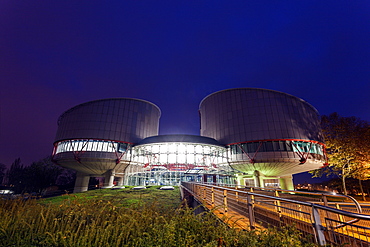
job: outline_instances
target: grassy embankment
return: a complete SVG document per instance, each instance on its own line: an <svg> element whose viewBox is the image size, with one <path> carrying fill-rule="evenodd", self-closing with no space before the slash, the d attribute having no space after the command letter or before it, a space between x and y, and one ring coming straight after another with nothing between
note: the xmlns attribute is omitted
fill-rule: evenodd
<svg viewBox="0 0 370 247"><path fill-rule="evenodd" d="M24 201L18 200L0 200L0 246L146 246L275 246L315 246L303 242L298 232L291 228L281 230L271 229L263 231L241 231L227 227L223 224L210 213L205 213L195 216L192 210L181 204L179 193L179 189L163 191L155 187L144 190L133 190L129 188L118 190L97 190L45 199Z"/></svg>

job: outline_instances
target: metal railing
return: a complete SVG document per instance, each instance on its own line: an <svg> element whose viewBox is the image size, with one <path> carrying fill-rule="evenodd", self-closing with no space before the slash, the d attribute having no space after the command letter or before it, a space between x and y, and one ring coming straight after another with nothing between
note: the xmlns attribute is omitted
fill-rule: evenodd
<svg viewBox="0 0 370 247"><path fill-rule="evenodd" d="M225 216L239 217L238 221L245 221L251 230L257 227L271 227L269 226L281 227L293 225L301 232L303 236L320 245L334 245L347 243L351 246L370 246L370 215L361 214L361 208L357 201L353 198L341 195L323 195L319 193L306 192L302 194L308 195L312 198L320 197L323 202L316 202L301 200L287 198L282 192L296 196L294 193L300 193L302 192L273 189L273 195L264 192L272 191L270 189L262 188L258 188L258 191L242 188L236 188L224 187L206 184L183 182L181 185L182 191L188 193L210 210L217 210ZM349 200L357 208L357 213L342 210L333 202L328 201L332 198L339 198Z"/></svg>
<svg viewBox="0 0 370 247"><path fill-rule="evenodd" d="M246 191L253 192L260 194L265 194L275 196L282 197L299 201L304 201L311 202L328 206L334 207L341 210L341 205L352 205L357 213L362 213L363 210L357 200L350 196L341 194L326 192L327 191L317 192L306 191L292 190L286 190L278 188L266 187L260 187L242 186L238 185L207 183L210 185L214 185L224 187L233 188Z"/></svg>

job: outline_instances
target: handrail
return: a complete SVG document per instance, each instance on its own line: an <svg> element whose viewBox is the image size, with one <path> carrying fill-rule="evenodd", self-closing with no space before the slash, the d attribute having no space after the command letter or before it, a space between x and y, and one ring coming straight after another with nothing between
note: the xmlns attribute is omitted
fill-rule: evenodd
<svg viewBox="0 0 370 247"><path fill-rule="evenodd" d="M276 188L257 187L247 186L243 186L240 188L249 188L262 190L267 191L273 191L273 192L277 191L291 193L297 194L301 194L323 196L328 197L326 196L335 197L339 197L348 199L352 201L355 205L358 213L362 214L362 209L360 205L357 200L350 196L341 194L330 194L315 192L300 191L292 190L288 190ZM240 187L240 185L234 184L224 184L225 186L230 187ZM214 185L214 182L213 184L209 183L201 184L203 185ZM220 185L224 185L222 184L217 184Z"/></svg>
<svg viewBox="0 0 370 247"><path fill-rule="evenodd" d="M230 189L231 184L225 187L209 184L190 182L182 182L180 186L182 191L186 191L192 195L192 197L201 203L206 203L202 201L206 199L206 192L211 190L212 200L212 208L214 205L214 193L218 190L217 194L223 196L221 204L224 205L225 214L228 210L227 196L228 192L235 192L237 200L242 197L246 199L247 202L245 203L247 214L249 218L249 228L254 229L256 224L254 206L256 197L266 199L275 201L280 218L281 214L280 208L290 208L285 206L281 206L280 202L284 202L297 205L301 208L301 205L307 207L311 208L312 212L306 212L306 208L304 213L311 216L311 221L314 234L317 243L321 246L326 246L327 240L331 243L339 243L337 238L327 237L325 231L330 232L329 236L334 236L331 234L338 234L339 240L343 234L334 229L342 228L344 231L352 231L352 227L369 230L370 228L359 225L353 225L353 223L364 220L365 224L370 221L370 215L366 215L361 213L355 213L327 206L327 201L324 197L325 205L321 205L313 202L299 201L278 196L278 192L275 196L231 188ZM335 222L339 225L326 224L324 226L321 222L321 214L319 210L326 212L326 218L323 214L325 220ZM368 241L368 234L362 235L362 238L355 237L347 233L349 238L356 239L353 241ZM333 218L329 217L329 212L333 213L338 215L340 221L338 221ZM344 216L352 218L348 221L344 222ZM307 231L303 228L299 230L307 233ZM351 226L349 230L345 226ZM284 190L291 193L293 191ZM354 198L353 202L357 202ZM296 211L294 208L290 210ZM261 220L266 223L265 220L259 219ZM320 195L320 193L314 193ZM309 231L308 234L312 234Z"/></svg>
<svg viewBox="0 0 370 247"><path fill-rule="evenodd" d="M236 189L227 188L228 191L238 192L239 194L242 193L248 194L250 195L257 196L270 199L283 201L302 205L307 206L318 208L329 211L333 213L336 213L344 215L350 217L357 218L365 220L370 220L370 215L367 215L359 213L354 213L338 209L325 206L322 205L309 202L299 201L294 200L285 198L266 195L256 193L252 192L236 190ZM219 189L225 190L225 188L223 187L211 185L200 183L193 183L191 184L195 184L203 186L212 187ZM186 183L188 182L184 182L182 183ZM183 187L182 184L181 187Z"/></svg>

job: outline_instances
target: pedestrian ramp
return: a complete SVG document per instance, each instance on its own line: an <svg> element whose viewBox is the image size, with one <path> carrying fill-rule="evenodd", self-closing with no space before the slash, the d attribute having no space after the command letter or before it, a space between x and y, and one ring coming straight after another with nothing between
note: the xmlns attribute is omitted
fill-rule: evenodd
<svg viewBox="0 0 370 247"><path fill-rule="evenodd" d="M203 207L215 214L218 218L231 227L238 228L242 230L250 230L258 228L294 226L309 240L320 245L342 245L347 243L351 246L370 246L370 215L363 214L361 206L356 200L351 197L342 195L333 195L321 193L303 192L264 188L247 187L249 188L227 185L221 186L217 185L187 182L181 184L182 197L188 200L195 200L204 206ZM343 210L342 205L351 205L354 210L350 211Z"/></svg>

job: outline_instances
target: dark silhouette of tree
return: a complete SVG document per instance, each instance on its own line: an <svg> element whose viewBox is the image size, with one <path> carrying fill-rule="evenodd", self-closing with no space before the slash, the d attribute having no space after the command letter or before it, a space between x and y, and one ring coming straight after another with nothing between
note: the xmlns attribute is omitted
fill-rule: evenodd
<svg viewBox="0 0 370 247"><path fill-rule="evenodd" d="M72 192L73 190L76 178L76 171L70 169L64 168L62 168L62 172L58 178L56 182L56 183L59 187L59 189L63 191Z"/></svg>
<svg viewBox="0 0 370 247"><path fill-rule="evenodd" d="M52 163L50 156L39 161L33 163L29 166L24 168L24 175L25 183L24 190L27 192L34 192L41 193L43 189L56 184L57 179L62 173L62 168Z"/></svg>
<svg viewBox="0 0 370 247"><path fill-rule="evenodd" d="M329 165L321 169L313 171L314 177L320 177L323 175L336 174L342 181L343 193L347 195L346 179L351 177L359 179L359 181L368 179L370 174L369 166L370 148L369 150L370 134L370 124L367 122L355 117L342 117L337 113L333 113L328 116L322 116L321 125L325 140Z"/></svg>
<svg viewBox="0 0 370 247"><path fill-rule="evenodd" d="M3 184L4 182L4 176L5 178L7 168L5 164L1 163L0 164L0 184Z"/></svg>
<svg viewBox="0 0 370 247"><path fill-rule="evenodd" d="M21 162L20 158L18 158L14 161L6 174L9 187L10 186L17 193L33 192L40 193L49 186L56 185L57 179L63 173L63 168L52 163L50 157L48 157L36 162L34 162L29 166L24 166Z"/></svg>
<svg viewBox="0 0 370 247"><path fill-rule="evenodd" d="M16 192L14 193L20 193L23 191L24 187L25 178L24 175L24 166L21 162L20 158L17 158L12 164L6 174L7 178L8 185Z"/></svg>

